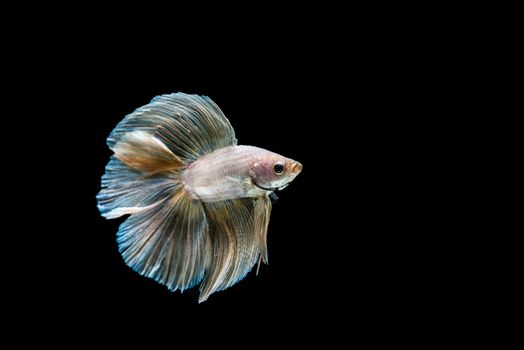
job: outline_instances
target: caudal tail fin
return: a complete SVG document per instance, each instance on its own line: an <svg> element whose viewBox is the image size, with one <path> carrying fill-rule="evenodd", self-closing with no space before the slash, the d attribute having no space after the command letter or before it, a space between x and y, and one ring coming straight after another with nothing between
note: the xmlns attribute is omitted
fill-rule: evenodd
<svg viewBox="0 0 524 350"><path fill-rule="evenodd" d="M202 203L190 200L181 182L182 173L189 163L219 148L236 144L233 129L217 105L207 97L179 93L155 97L149 104L138 109L123 119L112 132L107 143L114 153L102 178L102 188L97 197L99 210L103 216L110 219L132 214L120 227L117 236L119 249L126 263L136 271L165 285L172 290L189 288L202 280L209 260L211 250L206 217Z"/></svg>

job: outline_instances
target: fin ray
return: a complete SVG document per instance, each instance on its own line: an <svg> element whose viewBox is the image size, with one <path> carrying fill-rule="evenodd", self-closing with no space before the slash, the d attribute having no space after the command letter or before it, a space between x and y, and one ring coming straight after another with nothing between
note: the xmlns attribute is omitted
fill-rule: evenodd
<svg viewBox="0 0 524 350"><path fill-rule="evenodd" d="M116 158L129 167L149 175L165 171L174 170L179 170L182 166L182 160L168 149L167 146L154 136L144 131L133 131L124 135L121 139L113 148Z"/></svg>
<svg viewBox="0 0 524 350"><path fill-rule="evenodd" d="M255 235L254 202L252 198L244 198L217 202L204 203L205 209L209 224L213 260L200 287L201 294L198 302L205 301L213 292L225 289L236 283L247 275L258 259L259 251Z"/></svg>
<svg viewBox="0 0 524 350"><path fill-rule="evenodd" d="M268 228L272 206L271 199L267 196L263 196L256 199L254 205L254 216L255 224L254 222L255 231L258 247L260 251L260 258L267 266L268 262L267 239ZM257 273L260 266L260 259L258 264Z"/></svg>
<svg viewBox="0 0 524 350"><path fill-rule="evenodd" d="M106 171L102 178L101 190L97 196L98 208L103 216L109 219L136 212L163 199L167 198L177 183L177 173L166 173L161 176L146 177L140 172L129 167L113 155L106 167Z"/></svg>
<svg viewBox="0 0 524 350"><path fill-rule="evenodd" d="M180 93L157 96L148 104L139 108L124 118L112 132L108 140L108 145L112 149L131 132L144 132L153 136L161 142L176 156L186 163L193 161L219 148L237 144L233 128L218 106L209 97Z"/></svg>
<svg viewBox="0 0 524 350"><path fill-rule="evenodd" d="M175 195L160 202L155 206L131 215L120 227L117 237L119 249L127 265L142 275L154 279L158 282L165 285L172 291L179 289L182 291L195 285L203 279L205 273L206 251L206 241L208 237L208 227L205 214L201 203L191 201L181 188Z"/></svg>

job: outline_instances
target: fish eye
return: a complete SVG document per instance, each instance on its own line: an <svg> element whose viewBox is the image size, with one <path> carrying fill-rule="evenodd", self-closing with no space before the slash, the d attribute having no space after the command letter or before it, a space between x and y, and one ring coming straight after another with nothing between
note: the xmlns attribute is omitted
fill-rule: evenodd
<svg viewBox="0 0 524 350"><path fill-rule="evenodd" d="M278 162L279 163L275 163L273 169L276 174L282 174L284 171L284 165L282 163Z"/></svg>

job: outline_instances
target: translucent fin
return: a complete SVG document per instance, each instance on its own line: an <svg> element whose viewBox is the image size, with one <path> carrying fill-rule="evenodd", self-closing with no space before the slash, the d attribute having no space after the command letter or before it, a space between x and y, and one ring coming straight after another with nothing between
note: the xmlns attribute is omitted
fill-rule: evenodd
<svg viewBox="0 0 524 350"><path fill-rule="evenodd" d="M124 118L113 131L108 139L108 146L114 150L120 141L124 140L129 132L144 132L155 137L163 144L177 157L185 163L191 162L206 154L210 153L216 149L237 144L233 128L218 106L210 98L196 95L189 95L182 93L156 96L149 104L139 108Z"/></svg>
<svg viewBox="0 0 524 350"><path fill-rule="evenodd" d="M198 302L204 302L213 292L225 289L241 280L252 268L257 261L259 254L255 230L254 209L254 199L245 198L218 202L204 203L206 214L208 218L211 246L213 259L205 278L200 288L201 293Z"/></svg>
<svg viewBox="0 0 524 350"><path fill-rule="evenodd" d="M98 208L102 215L109 219L115 218L127 214L131 214L160 201L168 197L174 190L179 180L178 173L174 172L163 173L162 176L150 176L146 177L143 173L128 166L114 156L112 156L109 163L106 167L106 171L102 178L101 191L97 196Z"/></svg>
<svg viewBox="0 0 524 350"><path fill-rule="evenodd" d="M204 276L206 267L209 263L211 247L209 246L208 227L204 210L200 202L192 202L183 189L178 189L175 194L142 211L132 214L120 227L117 237L119 249L127 265L142 275L153 279L174 291L178 289L182 291L193 286L201 281Z"/></svg>
<svg viewBox="0 0 524 350"><path fill-rule="evenodd" d="M113 148L115 157L131 168L142 172L149 175L156 173L173 170L181 170L183 164L182 160L170 151L164 143L149 133L142 131L133 131L124 135L120 140Z"/></svg>
<svg viewBox="0 0 524 350"><path fill-rule="evenodd" d="M268 262L267 241L267 235L270 216L272 205L270 198L267 196L263 196L258 198L254 200L254 216L255 222L254 224L257 243L260 253L257 270L257 274L260 267L260 264L262 260L267 266Z"/></svg>

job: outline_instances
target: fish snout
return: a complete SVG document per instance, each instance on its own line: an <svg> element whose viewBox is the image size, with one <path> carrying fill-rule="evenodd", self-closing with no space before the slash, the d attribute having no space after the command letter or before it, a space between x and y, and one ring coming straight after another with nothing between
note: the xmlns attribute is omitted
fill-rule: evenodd
<svg viewBox="0 0 524 350"><path fill-rule="evenodd" d="M291 173L298 175L302 170L302 164L296 161L291 164L290 169Z"/></svg>

